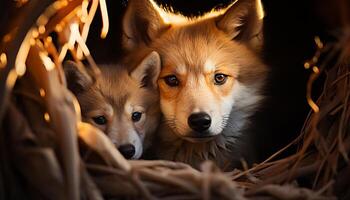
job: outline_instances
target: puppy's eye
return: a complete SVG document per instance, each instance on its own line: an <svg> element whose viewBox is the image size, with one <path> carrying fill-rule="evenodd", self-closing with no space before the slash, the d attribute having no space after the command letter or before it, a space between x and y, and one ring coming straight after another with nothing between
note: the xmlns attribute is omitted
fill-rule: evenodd
<svg viewBox="0 0 350 200"><path fill-rule="evenodd" d="M106 120L105 116L97 116L92 118L95 123L99 125L105 125L107 122L107 118Z"/></svg>
<svg viewBox="0 0 350 200"><path fill-rule="evenodd" d="M214 79L216 85L222 85L227 81L228 75L223 74L219 73L217 74L215 74Z"/></svg>
<svg viewBox="0 0 350 200"><path fill-rule="evenodd" d="M133 112L132 115L132 120L133 122L137 122L141 119L142 115L142 113L140 112Z"/></svg>
<svg viewBox="0 0 350 200"><path fill-rule="evenodd" d="M175 87L179 85L179 81L175 75L171 75L164 77L165 83L171 87Z"/></svg>

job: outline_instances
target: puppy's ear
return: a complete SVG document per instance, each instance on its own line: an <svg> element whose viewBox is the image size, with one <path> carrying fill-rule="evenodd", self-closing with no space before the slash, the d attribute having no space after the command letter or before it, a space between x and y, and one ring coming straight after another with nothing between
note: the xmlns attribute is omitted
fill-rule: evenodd
<svg viewBox="0 0 350 200"><path fill-rule="evenodd" d="M161 62L159 54L154 51L149 54L149 55L145 57L139 65L131 72L131 76L134 80L138 81L141 87L148 87L157 88L157 80L160 73L161 66Z"/></svg>
<svg viewBox="0 0 350 200"><path fill-rule="evenodd" d="M166 25L160 14L160 8L151 0L129 0L127 9L123 19L123 45L126 50L131 50L140 45L147 45L156 37L170 25Z"/></svg>
<svg viewBox="0 0 350 200"><path fill-rule="evenodd" d="M247 42L253 49L260 50L263 42L263 37L262 33L263 21L264 13L262 5L261 0L236 0L226 11L225 13L217 18L216 24L218 28L223 31L227 34L233 39L238 41Z"/></svg>
<svg viewBox="0 0 350 200"><path fill-rule="evenodd" d="M68 87L69 91L70 90L76 95L87 90L92 84L92 83L91 79L90 79L80 71L79 72L78 64L72 61L66 61L63 66L65 74Z"/></svg>

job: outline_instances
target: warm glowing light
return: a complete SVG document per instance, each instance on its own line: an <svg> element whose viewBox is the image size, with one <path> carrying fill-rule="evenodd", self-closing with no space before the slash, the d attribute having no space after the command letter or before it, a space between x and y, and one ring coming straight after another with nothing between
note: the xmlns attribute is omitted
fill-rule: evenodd
<svg viewBox="0 0 350 200"><path fill-rule="evenodd" d="M51 58L50 58L43 52L39 52L39 56L42 60L45 67L47 71L49 71L55 68L55 64L52 62Z"/></svg>
<svg viewBox="0 0 350 200"><path fill-rule="evenodd" d="M39 26L38 30L40 34L41 34L45 33L45 29L46 31L45 26L41 26L43 25Z"/></svg>
<svg viewBox="0 0 350 200"><path fill-rule="evenodd" d="M315 102L311 99L308 98L307 100L309 105L315 113L318 113L319 112L319 108Z"/></svg>
<svg viewBox="0 0 350 200"><path fill-rule="evenodd" d="M85 56L89 56L90 54L90 52L87 46L80 36L79 34L79 38L78 36L77 41L83 52Z"/></svg>
<svg viewBox="0 0 350 200"><path fill-rule="evenodd" d="M84 41L83 41L81 37L79 37L78 36L77 41L83 52L85 56L89 56L90 54L90 52L87 46Z"/></svg>
<svg viewBox="0 0 350 200"><path fill-rule="evenodd" d="M316 66L315 65L312 69L314 72L315 73L317 74L320 73L319 68Z"/></svg>
<svg viewBox="0 0 350 200"><path fill-rule="evenodd" d="M69 3L65 1L67 0L63 1L57 1L53 3L53 9L57 10L63 8L61 7L66 6L63 4L67 4Z"/></svg>
<svg viewBox="0 0 350 200"><path fill-rule="evenodd" d="M68 44L68 48L72 50L73 48L74 50L74 45L77 40L77 38L79 34L79 25L76 23L72 23L70 26L70 33L69 38L67 44Z"/></svg>
<svg viewBox="0 0 350 200"><path fill-rule="evenodd" d="M64 44L59 54L58 60L61 62L63 61L67 53L68 49L68 44Z"/></svg>
<svg viewBox="0 0 350 200"><path fill-rule="evenodd" d="M86 42L89 31L90 26L92 22L98 7L98 4L99 0L92 0L92 2L89 13L88 14L86 21L83 27L81 35L84 41ZM77 51L77 57L80 59L82 59L83 55L81 48L78 48ZM87 7L85 8L84 2L88 2L89 1L84 1L82 7L82 9L87 9Z"/></svg>
<svg viewBox="0 0 350 200"><path fill-rule="evenodd" d="M100 37L102 38L106 38L109 28L109 22L107 8L105 0L99 0L100 4L101 13L102 17L102 23L103 21L102 29Z"/></svg>
<svg viewBox="0 0 350 200"><path fill-rule="evenodd" d="M16 65L16 71L19 76L23 76L24 75L26 70L26 66L25 63L20 63Z"/></svg>
<svg viewBox="0 0 350 200"><path fill-rule="evenodd" d="M77 39L75 38L77 38L77 34L79 34L79 25L76 23L72 23L70 26L70 33L69 38L67 43L69 48L72 49L70 48L74 48L74 45Z"/></svg>
<svg viewBox="0 0 350 200"><path fill-rule="evenodd" d="M36 42L34 38L31 38L30 41L30 45L33 46L37 43Z"/></svg>
<svg viewBox="0 0 350 200"><path fill-rule="evenodd" d="M314 40L316 44L319 49L322 49L324 46L322 42L318 36L317 35L314 39Z"/></svg>
<svg viewBox="0 0 350 200"><path fill-rule="evenodd" d="M44 15L41 15L37 20L37 24L46 24L48 21L48 17Z"/></svg>
<svg viewBox="0 0 350 200"><path fill-rule="evenodd" d="M35 29L33 29L32 33L32 37L35 38L39 36L39 32Z"/></svg>
<svg viewBox="0 0 350 200"><path fill-rule="evenodd" d="M15 61L15 65L16 73L20 76L24 75L25 71L26 71L26 67L25 63L30 49L30 41L32 37L32 31L30 31L26 34L25 38L22 43L17 54Z"/></svg>
<svg viewBox="0 0 350 200"><path fill-rule="evenodd" d="M14 69L12 69L9 73L6 80L6 84L7 90L10 90L8 91L12 90L13 87L16 81L18 76L16 70Z"/></svg>
<svg viewBox="0 0 350 200"><path fill-rule="evenodd" d="M46 36L46 41L49 43L53 42L52 41L52 37L48 36L47 38Z"/></svg>
<svg viewBox="0 0 350 200"><path fill-rule="evenodd" d="M83 23L86 23L88 19L88 8L89 2L86 0L85 0L82 2L81 11L81 16L80 18Z"/></svg>
<svg viewBox="0 0 350 200"><path fill-rule="evenodd" d="M172 13L168 11L166 11L158 6L153 0L150 1L155 10L156 10L166 24L177 24L184 23L188 22L188 20L185 16L178 14Z"/></svg>
<svg viewBox="0 0 350 200"><path fill-rule="evenodd" d="M47 113L44 113L44 118L46 122L50 122L50 117L49 113L45 112Z"/></svg>
<svg viewBox="0 0 350 200"><path fill-rule="evenodd" d="M91 9L90 7L90 12L88 13L88 17L86 23L84 25L82 32L82 36L84 40L85 41L86 41L89 30L90 25L93 19L98 7L98 0L92 0ZM83 4L84 5L84 2L87 2L85 1L84 0ZM83 8L86 7L84 6L83 6Z"/></svg>
<svg viewBox="0 0 350 200"><path fill-rule="evenodd" d="M315 80L320 72L319 68L317 66L313 66L312 69L314 73L311 76L308 82L307 87L307 93L306 95L307 101L309 105L315 113L317 113L319 112L319 108L318 106L313 100L311 96L312 92L311 93L312 88L312 84L314 80Z"/></svg>
<svg viewBox="0 0 350 200"><path fill-rule="evenodd" d="M61 6L67 6L68 5L68 1L66 0L62 0L61 2Z"/></svg>
<svg viewBox="0 0 350 200"><path fill-rule="evenodd" d="M7 64L7 57L5 53L1 53L0 58L0 68L4 68Z"/></svg>
<svg viewBox="0 0 350 200"><path fill-rule="evenodd" d="M57 26L56 24L55 30L58 32L62 32L63 28L62 29L62 25L58 24Z"/></svg>
<svg viewBox="0 0 350 200"><path fill-rule="evenodd" d="M312 110L316 113L320 112L320 108L316 105L314 101L311 100L311 102L308 98L308 102Z"/></svg>
<svg viewBox="0 0 350 200"><path fill-rule="evenodd" d="M44 89L42 88L40 88L39 91L41 97L45 97L46 94Z"/></svg>
<svg viewBox="0 0 350 200"><path fill-rule="evenodd" d="M262 20L264 17L264 11L261 0L256 0L256 4L257 6L256 7L259 20Z"/></svg>
<svg viewBox="0 0 350 200"><path fill-rule="evenodd" d="M311 68L310 67L310 64L307 62L304 63L304 68L307 69Z"/></svg>
<svg viewBox="0 0 350 200"><path fill-rule="evenodd" d="M82 14L82 9L79 8L75 10L77 11L75 12L76 16L80 18L81 20Z"/></svg>
<svg viewBox="0 0 350 200"><path fill-rule="evenodd" d="M190 19L189 18L177 13L174 13L172 9L171 8L166 10L162 8L159 7L154 1L155 0L150 0L150 2L154 8L161 17L165 24L178 24L191 23L192 20ZM205 14L199 18L198 19L202 20L210 18L216 17L225 13L229 8L235 4L238 0L236 0L230 5L223 9L216 10L214 9L209 12ZM262 13L259 13L259 19L261 14Z"/></svg>
<svg viewBox="0 0 350 200"><path fill-rule="evenodd" d="M72 23L74 24L71 24L70 28L71 32L70 39L70 41L72 37L73 38L72 41L75 41L79 44L79 46L82 50L85 55L90 55L90 52L88 48L85 43L85 42L81 36L79 31L79 27L77 23ZM74 42L73 43L74 46Z"/></svg>

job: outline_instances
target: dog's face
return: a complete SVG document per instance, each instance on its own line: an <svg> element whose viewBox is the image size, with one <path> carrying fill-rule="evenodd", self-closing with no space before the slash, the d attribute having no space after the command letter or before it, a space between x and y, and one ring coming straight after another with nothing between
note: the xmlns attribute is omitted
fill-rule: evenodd
<svg viewBox="0 0 350 200"><path fill-rule="evenodd" d="M107 134L110 139L124 156L126 159L137 159L141 157L143 150L145 137L154 132L159 122L160 113L159 106L159 95L157 89L156 81L160 70L160 62L158 54L152 53L142 61L143 62L130 73L122 66L106 66L101 68L101 76L97 79L94 85L82 76L72 62L65 67L65 71L67 75L67 81L71 89L76 95L81 106L83 120L95 126ZM79 86L80 90L76 90Z"/></svg>
<svg viewBox="0 0 350 200"><path fill-rule="evenodd" d="M209 31L201 30L195 30L189 31L188 29L199 27L182 27L180 30L170 32L158 41L155 45L160 45L158 49L162 56L163 65L158 83L160 91L160 99L161 107L165 120L175 133L189 140L196 141L209 139L216 135L220 134L227 124L231 111L234 106L241 106L242 102L239 102L239 97L243 95L251 100L256 101L257 97L242 90L243 85L239 82L242 77L242 68L247 66L260 65L254 54L242 45L232 42L222 33L214 29ZM192 37L196 37L196 40L191 40ZM162 46L161 43L168 44Z"/></svg>
<svg viewBox="0 0 350 200"><path fill-rule="evenodd" d="M156 50L161 55L162 67L158 81L160 93L160 104L165 121L171 128L174 133L181 137L190 141L205 141L219 135L228 124L228 120L233 108L249 110L262 98L258 94L265 76L265 67L259 59L257 55L261 45L261 34L262 18L260 2L255 0L239 1L225 11L214 16L187 21L167 22L163 17L165 13L160 13L159 8L145 0L141 9L141 1L131 1L124 20L125 46L130 49L134 48L138 45L145 45ZM147 11L149 14L144 17L137 14ZM149 26L139 28L142 21Z"/></svg>

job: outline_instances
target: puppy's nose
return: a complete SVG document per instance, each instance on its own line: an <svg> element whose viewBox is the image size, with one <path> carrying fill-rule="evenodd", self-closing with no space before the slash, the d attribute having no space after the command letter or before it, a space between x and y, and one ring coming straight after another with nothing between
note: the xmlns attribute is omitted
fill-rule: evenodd
<svg viewBox="0 0 350 200"><path fill-rule="evenodd" d="M135 146L131 144L126 144L119 146L118 149L121 153L126 159L129 159L133 157L135 153Z"/></svg>
<svg viewBox="0 0 350 200"><path fill-rule="evenodd" d="M201 113L194 113L189 116L188 120L188 124L192 130L199 132L203 132L209 129L211 125L211 118L208 114L204 112L199 112Z"/></svg>

